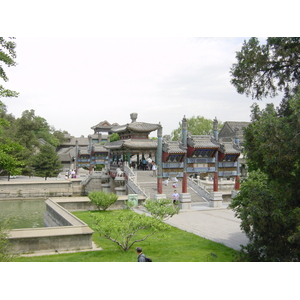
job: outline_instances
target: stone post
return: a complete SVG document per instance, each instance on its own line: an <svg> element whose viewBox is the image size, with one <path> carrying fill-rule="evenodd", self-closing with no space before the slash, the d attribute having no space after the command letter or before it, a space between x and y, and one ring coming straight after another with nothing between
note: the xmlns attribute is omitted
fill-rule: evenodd
<svg viewBox="0 0 300 300"><path fill-rule="evenodd" d="M88 137L89 141L89 147L90 157L90 161L89 172L92 173L93 169L92 154L93 150L92 152L92 136L89 135Z"/></svg>
<svg viewBox="0 0 300 300"><path fill-rule="evenodd" d="M157 174L157 194L154 195L154 200L166 198L166 195L161 192L163 192L162 189L162 127L161 124L157 130L158 143L157 148L156 156Z"/></svg>
<svg viewBox="0 0 300 300"><path fill-rule="evenodd" d="M216 151L215 158L215 170L213 182L213 191L216 192L218 191L218 151ZM216 116L213 122L213 127L215 140L218 142L218 122Z"/></svg>
<svg viewBox="0 0 300 300"><path fill-rule="evenodd" d="M182 193L180 193L179 197L180 203L180 207L181 209L186 210L191 209L191 196L188 192L187 194L187 121L185 117L185 115L182 121L182 144L186 152L185 154L184 161L183 177L182 188Z"/></svg>
<svg viewBox="0 0 300 300"><path fill-rule="evenodd" d="M237 158L237 172L235 180L235 190L239 190L240 188L240 171L239 158ZM233 129L235 130L235 142L238 147L240 144L238 134L238 130L237 128Z"/></svg>
<svg viewBox="0 0 300 300"><path fill-rule="evenodd" d="M210 193L209 198L209 206L212 207L220 207L222 204L222 200L223 200L221 192L218 192L218 180L219 182L218 175L218 163L219 165L218 156L218 151L217 149L215 156L215 169L213 181L213 192ZM219 141L218 138L218 122L216 116L213 122L214 137L217 142Z"/></svg>
<svg viewBox="0 0 300 300"><path fill-rule="evenodd" d="M77 177L78 174L78 157L79 151L78 144L78 140L76 140L75 149L75 171Z"/></svg>

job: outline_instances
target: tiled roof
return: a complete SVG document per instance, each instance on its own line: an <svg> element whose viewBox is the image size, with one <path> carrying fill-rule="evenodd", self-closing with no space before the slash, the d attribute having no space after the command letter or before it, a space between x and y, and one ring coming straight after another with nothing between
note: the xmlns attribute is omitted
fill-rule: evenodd
<svg viewBox="0 0 300 300"><path fill-rule="evenodd" d="M162 148L163 152L168 153L186 153L186 152L181 146L178 141L164 141Z"/></svg>
<svg viewBox="0 0 300 300"><path fill-rule="evenodd" d="M192 135L188 137L187 143L190 147L197 148L213 148L217 149L219 148L219 144L218 143L214 141L213 137L212 137L208 135Z"/></svg>
<svg viewBox="0 0 300 300"><path fill-rule="evenodd" d="M145 150L153 150L157 149L157 142L156 140L148 139L129 139L125 140L120 140L109 143L104 144L104 148L113 150L116 149L134 149L134 150L138 149Z"/></svg>
<svg viewBox="0 0 300 300"><path fill-rule="evenodd" d="M231 142L223 142L222 144L221 142L220 148L220 152L227 154L237 154L241 153L241 151L237 145Z"/></svg>
<svg viewBox="0 0 300 300"><path fill-rule="evenodd" d="M109 149L121 149L124 142L124 140L119 140L117 141L109 142L104 145L104 148Z"/></svg>
<svg viewBox="0 0 300 300"><path fill-rule="evenodd" d="M90 128L93 129L100 128L104 128L116 126L119 126L119 124L117 123L110 124L107 120L105 120L98 123L98 124Z"/></svg>
<svg viewBox="0 0 300 300"><path fill-rule="evenodd" d="M59 157L61 161L69 161L73 158L71 157L75 157L75 149L74 147L71 147L67 148L63 148L58 151L57 154Z"/></svg>
<svg viewBox="0 0 300 300"><path fill-rule="evenodd" d="M112 132L119 133L125 132L131 130L129 131L140 132L151 132L158 129L160 126L159 124L155 124L140 122L131 122L133 123L128 123L124 125L118 126L113 127L111 130Z"/></svg>
<svg viewBox="0 0 300 300"><path fill-rule="evenodd" d="M93 151L96 152L107 152L108 151L105 147L104 149L104 145L97 145L93 144Z"/></svg>
<svg viewBox="0 0 300 300"><path fill-rule="evenodd" d="M240 140L240 142L243 142L244 140L244 133L243 128L246 128L252 122L242 122L232 121L229 121L225 122L222 128L219 133L219 137L235 137L236 135L235 129L237 131L237 135Z"/></svg>
<svg viewBox="0 0 300 300"><path fill-rule="evenodd" d="M161 126L158 124L153 124L141 122L133 122L128 125L128 129L133 130L131 131L144 132L150 132L158 129Z"/></svg>
<svg viewBox="0 0 300 300"><path fill-rule="evenodd" d="M79 155L90 154L89 148L87 147L80 147L79 150Z"/></svg>

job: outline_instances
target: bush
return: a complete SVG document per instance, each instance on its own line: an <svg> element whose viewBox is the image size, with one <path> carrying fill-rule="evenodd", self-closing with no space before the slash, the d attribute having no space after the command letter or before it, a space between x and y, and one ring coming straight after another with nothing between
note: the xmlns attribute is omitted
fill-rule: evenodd
<svg viewBox="0 0 300 300"><path fill-rule="evenodd" d="M108 193L101 191L93 191L88 194L88 198L92 201L91 202L97 206L100 211L101 209L105 211L108 207L115 203L118 199L118 197L116 194L112 193Z"/></svg>
<svg viewBox="0 0 300 300"><path fill-rule="evenodd" d="M173 216L173 215L178 214L180 209L177 205L174 205L172 200L168 199L158 199L154 201L147 199L143 206L150 212L152 216L160 220L165 220Z"/></svg>

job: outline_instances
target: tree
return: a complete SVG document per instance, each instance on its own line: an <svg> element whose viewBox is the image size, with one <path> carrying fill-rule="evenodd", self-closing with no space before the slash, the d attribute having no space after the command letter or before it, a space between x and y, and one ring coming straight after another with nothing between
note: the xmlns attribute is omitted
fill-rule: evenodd
<svg viewBox="0 0 300 300"><path fill-rule="evenodd" d="M152 216L162 221L164 221L168 219L174 215L179 213L179 207L173 205L173 201L169 199L158 199L154 201L150 199L147 199L143 206L150 212Z"/></svg>
<svg viewBox="0 0 300 300"><path fill-rule="evenodd" d="M11 66L15 66L16 64L15 60L16 56L16 52L15 50L16 44L13 40L13 37L8 40L6 40L2 37L0 37L0 61L9 67ZM5 89L0 83L0 98L3 97L17 97L18 93L14 91L7 89ZM2 64L0 64L0 78L4 80L6 83L8 80L8 78L2 66Z"/></svg>
<svg viewBox="0 0 300 300"><path fill-rule="evenodd" d="M261 45L258 39L253 37L244 42L241 51L236 52L237 63L234 63L230 71L232 78L231 82L236 88L238 93L242 94L251 95L253 99L261 100L262 98L267 96L274 97L278 95L278 91L284 92L286 97L294 93L300 82L300 72L299 68L300 62L300 37L269 37L265 43Z"/></svg>
<svg viewBox="0 0 300 300"><path fill-rule="evenodd" d="M112 193L107 193L103 191L93 191L88 194L88 198L92 201L91 202L97 206L99 210L101 209L105 211L108 207L115 203L118 199L118 197L116 194Z"/></svg>
<svg viewBox="0 0 300 300"><path fill-rule="evenodd" d="M118 133L113 133L109 136L110 142L121 140L120 139L120 137Z"/></svg>
<svg viewBox="0 0 300 300"><path fill-rule="evenodd" d="M207 135L213 132L213 120L207 119L201 116L192 116L191 118L187 118L187 124L188 132L192 135ZM179 122L179 127L171 132L171 137L173 141L179 140L181 139L182 129L182 124L183 123ZM222 122L219 122L218 126L221 130L222 124Z"/></svg>
<svg viewBox="0 0 300 300"><path fill-rule="evenodd" d="M23 150L24 148L20 145L9 140L6 140L5 143L0 143L0 174L4 175L2 174L8 175L8 179L9 181L10 177L11 174L16 175L20 175L23 167L24 163L18 159L17 154Z"/></svg>
<svg viewBox="0 0 300 300"><path fill-rule="evenodd" d="M32 162L32 166L34 170L36 176L45 177L45 180L47 180L47 177L56 177L61 170L62 166L58 156L55 151L54 147L48 144L46 144L41 147L40 152L33 157Z"/></svg>
<svg viewBox="0 0 300 300"><path fill-rule="evenodd" d="M299 116L300 106L300 91L281 102L280 108L275 109L273 104L268 105L264 110L260 110L256 104L252 106L252 122L245 130L245 148L250 174L248 179L242 183L240 192L230 205L242 221L241 226L249 238L250 242L243 250L240 259L254 261L300 261L300 190L299 186L300 166L300 120Z"/></svg>
<svg viewBox="0 0 300 300"><path fill-rule="evenodd" d="M9 121L4 118L0 118L0 175L8 175L8 181L10 178L10 174L17 175L21 174L21 168L24 164L20 158L21 154L24 149L18 142L14 142L10 139L5 137L3 133L6 128L10 127ZM5 106L0 104L0 110L1 114L3 108L5 111Z"/></svg>
<svg viewBox="0 0 300 300"><path fill-rule="evenodd" d="M111 220L93 212L92 216L96 225L94 229L99 233L101 238L108 239L120 246L124 251L128 251L135 243L140 242L145 240L149 237L156 234L156 235L170 228L170 225L166 224L155 218L146 216L145 214L138 214L130 210L126 210L121 212L118 216L117 220Z"/></svg>

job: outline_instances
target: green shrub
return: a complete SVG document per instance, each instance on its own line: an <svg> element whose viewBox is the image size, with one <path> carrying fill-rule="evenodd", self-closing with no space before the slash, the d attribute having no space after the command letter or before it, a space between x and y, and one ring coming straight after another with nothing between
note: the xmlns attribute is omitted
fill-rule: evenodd
<svg viewBox="0 0 300 300"><path fill-rule="evenodd" d="M118 200L118 196L116 194L112 193L108 193L101 191L93 191L88 194L88 198L92 201L91 202L97 206L100 211L101 209L104 211Z"/></svg>
<svg viewBox="0 0 300 300"><path fill-rule="evenodd" d="M147 200L146 200L143 206L150 212L152 216L160 220L166 220L174 215L179 213L179 209L178 205L174 205L172 200L168 199L158 199L154 201L150 199L149 199Z"/></svg>

